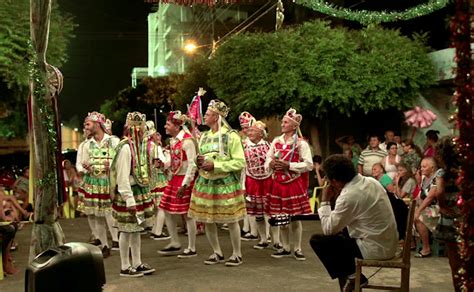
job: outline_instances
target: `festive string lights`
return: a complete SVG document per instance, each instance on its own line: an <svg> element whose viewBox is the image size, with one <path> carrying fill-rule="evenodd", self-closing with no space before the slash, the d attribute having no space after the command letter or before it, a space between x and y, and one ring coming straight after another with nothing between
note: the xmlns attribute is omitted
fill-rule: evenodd
<svg viewBox="0 0 474 292"><path fill-rule="evenodd" d="M451 20L452 43L456 50L455 60L457 64L455 82L456 90L453 96L453 104L457 106L457 111L452 117L455 121L455 126L460 134L452 140L456 146L461 164L461 168L457 182L461 190L457 202L462 214L462 221L459 227L459 250L462 262L462 266L458 272L462 282L462 291L474 291L474 181L474 139L472 97L473 99L473 83L472 74L473 66L471 48L471 8L469 0L456 0L456 13Z"/></svg>
<svg viewBox="0 0 474 292"><path fill-rule="evenodd" d="M334 17L358 22L364 25L375 24L385 22L391 22L407 20L426 15L443 8L448 4L448 0L429 0L427 3L419 5L401 12L374 11L360 10L355 10L339 7L321 0L295 0L295 3L302 5L324 14Z"/></svg>

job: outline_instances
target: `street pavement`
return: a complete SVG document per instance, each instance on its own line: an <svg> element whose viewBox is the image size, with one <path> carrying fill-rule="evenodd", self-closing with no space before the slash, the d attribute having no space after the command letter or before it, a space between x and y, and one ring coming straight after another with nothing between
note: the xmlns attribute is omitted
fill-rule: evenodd
<svg viewBox="0 0 474 292"><path fill-rule="evenodd" d="M272 249L256 250L252 248L256 241L242 241L243 265L236 267L227 267L222 264L207 266L203 262L212 252L205 235L197 236L197 248L198 256L187 259L179 259L175 256L169 257L164 257L157 254L157 250L165 246L168 241L153 241L147 236L142 236L142 261L148 263L157 270L154 274L140 278L124 278L119 276L120 264L119 251L112 251L112 256L104 260L106 276L105 292L171 291L269 291L273 292L282 291L338 291L338 285L337 280L331 280L323 266L312 251L308 243L311 234L320 233L321 229L319 221L307 221L302 223L304 227L303 240L303 251L306 256L307 261L297 261L293 258L275 259L271 257ZM414 258L412 253L412 263L410 285L410 291L453 291L448 261L446 257ZM28 259L28 249L31 232L31 225L26 225L17 235L19 250L13 253L16 264L21 270L17 275L6 277L0 284L0 292L15 292L24 290L24 274ZM68 242L87 242L90 233L86 217L60 221L64 231ZM400 270L380 270L366 268L363 273L368 277L377 272L368 282L374 284L398 284L400 277ZM230 256L232 251L228 232L221 230L219 234L220 243L226 258ZM184 248L187 244L187 238L181 234L181 241Z"/></svg>

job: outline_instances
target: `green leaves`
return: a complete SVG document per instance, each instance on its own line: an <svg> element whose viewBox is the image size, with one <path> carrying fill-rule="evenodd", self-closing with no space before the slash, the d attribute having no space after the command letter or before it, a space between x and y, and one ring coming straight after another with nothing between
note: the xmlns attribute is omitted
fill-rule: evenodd
<svg viewBox="0 0 474 292"><path fill-rule="evenodd" d="M208 83L220 99L225 100L233 109L235 116L246 109L258 116L266 116L280 114L290 107L294 107L307 116L320 117L334 110L349 116L353 111L362 111L366 112L391 108L403 109L409 107L418 93L434 83L434 69L426 54L427 50L419 41L412 41L395 30L388 30L373 26L357 31L338 27L332 29L327 22L317 21L305 24L295 29L281 31L274 33L250 33L236 36L219 47L215 55L209 62L209 78ZM188 74L194 74L191 69Z"/></svg>

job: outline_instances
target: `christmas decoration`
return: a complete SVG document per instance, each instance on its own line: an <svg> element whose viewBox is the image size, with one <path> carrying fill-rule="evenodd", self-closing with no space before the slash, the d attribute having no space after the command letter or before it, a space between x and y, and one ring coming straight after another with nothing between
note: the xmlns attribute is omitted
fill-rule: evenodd
<svg viewBox="0 0 474 292"><path fill-rule="evenodd" d="M452 43L456 50L455 60L457 64L455 82L456 90L453 96L453 104L457 106L457 112L453 116L459 136L454 138L453 142L457 147L461 164L461 168L458 180L461 191L457 202L462 214L462 220L459 227L459 247L462 265L458 272L462 283L461 291L474 291L474 285L474 177L474 139L472 98L473 92L471 41L471 29L470 25L471 19L470 8L470 0L456 0L456 13L451 20Z"/></svg>
<svg viewBox="0 0 474 292"><path fill-rule="evenodd" d="M391 22L407 20L426 15L443 8L448 4L449 0L430 0L426 3L413 7L401 12L374 11L360 10L353 10L346 8L339 7L321 0L295 0L295 3L305 6L321 13L335 17L358 22L365 25L387 22Z"/></svg>

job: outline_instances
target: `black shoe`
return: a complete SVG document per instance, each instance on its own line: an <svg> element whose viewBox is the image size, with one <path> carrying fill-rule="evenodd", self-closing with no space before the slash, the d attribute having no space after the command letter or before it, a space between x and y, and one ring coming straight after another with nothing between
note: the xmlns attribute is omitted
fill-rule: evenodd
<svg viewBox="0 0 474 292"><path fill-rule="evenodd" d="M118 251L119 251L119 243L116 241L112 241L112 245L111 250Z"/></svg>
<svg viewBox="0 0 474 292"><path fill-rule="evenodd" d="M191 249L186 248L183 252L184 253L179 254L177 257L181 259L193 257L197 256L197 252L195 251L189 250Z"/></svg>
<svg viewBox="0 0 474 292"><path fill-rule="evenodd" d="M102 254L104 259L109 257L110 256L110 252L111 250L108 246L104 246L102 249Z"/></svg>
<svg viewBox="0 0 474 292"><path fill-rule="evenodd" d="M169 235L162 233L160 235L152 234L150 236L151 239L159 241L163 240L167 240L171 238Z"/></svg>
<svg viewBox="0 0 474 292"><path fill-rule="evenodd" d="M218 253L214 253L210 255L208 259L203 262L207 265L212 265L224 262L224 257L221 255L216 254Z"/></svg>
<svg viewBox="0 0 474 292"><path fill-rule="evenodd" d="M147 232L151 232L152 231L152 227L145 227L145 229L143 229Z"/></svg>
<svg viewBox="0 0 474 292"><path fill-rule="evenodd" d="M125 277L142 277L145 275L141 272L138 272L137 270L130 266L129 268L125 270L121 270L120 272L120 276Z"/></svg>
<svg viewBox="0 0 474 292"><path fill-rule="evenodd" d="M355 287L355 278L351 279L347 279L345 286L344 284L343 292L350 292L354 291ZM361 273L360 287L364 287L368 285L368 279L362 274Z"/></svg>
<svg viewBox="0 0 474 292"><path fill-rule="evenodd" d="M248 231L244 231L242 228L241 233L241 237L244 237L245 235L251 233Z"/></svg>
<svg viewBox="0 0 474 292"><path fill-rule="evenodd" d="M141 274L146 275L151 274L155 272L155 269L150 267L148 264L144 263L143 263L137 267L136 270L138 272L143 273Z"/></svg>
<svg viewBox="0 0 474 292"><path fill-rule="evenodd" d="M281 244L277 243L278 244L274 244L272 248L273 250L278 251L284 248L283 247Z"/></svg>
<svg viewBox="0 0 474 292"><path fill-rule="evenodd" d="M231 256L225 263L226 266L238 266L242 264L243 262L241 257L237 256Z"/></svg>
<svg viewBox="0 0 474 292"><path fill-rule="evenodd" d="M170 246L162 249L158 251L159 254L164 255L175 255L179 253L181 249L181 247L174 247Z"/></svg>
<svg viewBox="0 0 474 292"><path fill-rule="evenodd" d="M229 230L228 225L229 224L222 224L221 229L222 230Z"/></svg>
<svg viewBox="0 0 474 292"><path fill-rule="evenodd" d="M287 251L283 249L280 250L275 253L271 255L271 257L276 258L290 257L291 256L291 252L289 251Z"/></svg>
<svg viewBox="0 0 474 292"><path fill-rule="evenodd" d="M94 246L99 246L101 245L101 241L98 239L94 239L90 241L89 244L96 245Z"/></svg>
<svg viewBox="0 0 474 292"><path fill-rule="evenodd" d="M253 246L254 249L262 250L268 247L270 245L266 242L262 242L264 243L258 243L258 244Z"/></svg>
<svg viewBox="0 0 474 292"><path fill-rule="evenodd" d="M305 261L306 259L306 258L302 252L301 250L296 250L294 253L294 258L299 261Z"/></svg>
<svg viewBox="0 0 474 292"><path fill-rule="evenodd" d="M243 236L241 236L241 240L246 241L258 240L258 236L255 236L249 233L247 233Z"/></svg>

